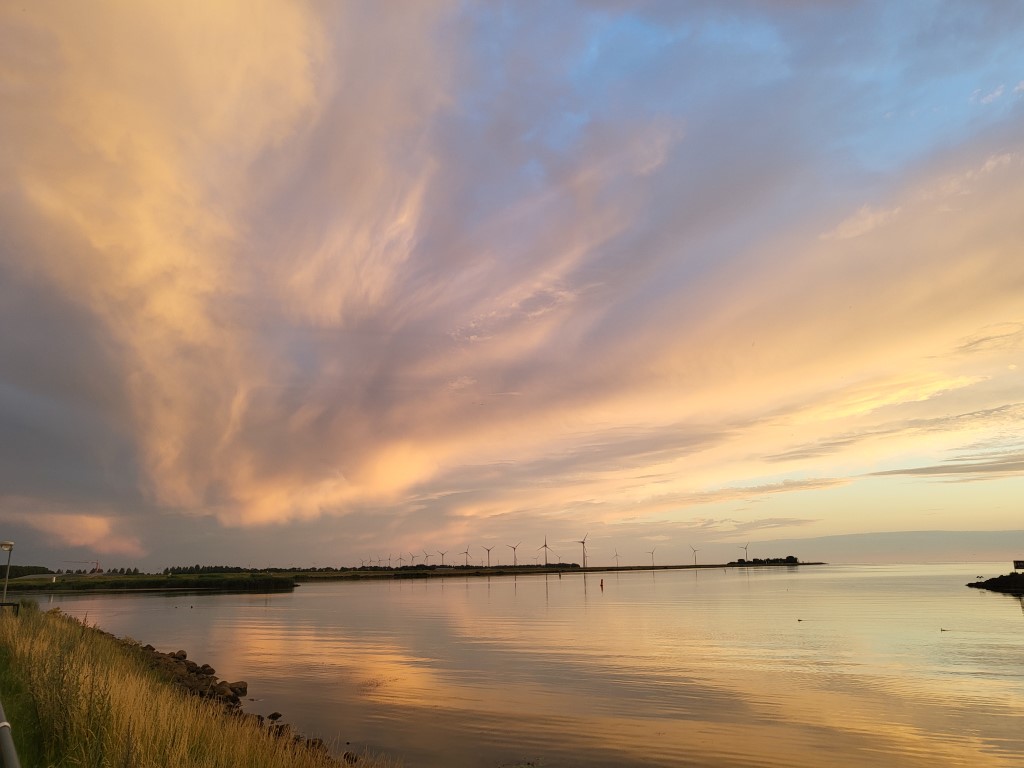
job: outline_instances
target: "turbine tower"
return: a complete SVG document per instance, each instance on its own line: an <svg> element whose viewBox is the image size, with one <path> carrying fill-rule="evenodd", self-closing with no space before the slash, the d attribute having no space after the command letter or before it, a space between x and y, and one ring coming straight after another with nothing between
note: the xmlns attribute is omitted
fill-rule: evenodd
<svg viewBox="0 0 1024 768"><path fill-rule="evenodd" d="M444 558L447 553L447 551L438 551L438 553L441 557L441 565L443 568L444 564Z"/></svg>
<svg viewBox="0 0 1024 768"><path fill-rule="evenodd" d="M413 566L415 566L415 561L418 556L419 555L416 555L411 552L409 552L411 564Z"/></svg>
<svg viewBox="0 0 1024 768"><path fill-rule="evenodd" d="M690 545L691 550L693 551L694 559L694 564L696 567L697 563L697 558L696 553L701 550L694 548Z"/></svg>
<svg viewBox="0 0 1024 768"><path fill-rule="evenodd" d="M544 543L542 547L537 549L544 549L544 554L545 566L548 567L548 552L550 549L547 543L546 538L546 534L544 538Z"/></svg>
<svg viewBox="0 0 1024 768"><path fill-rule="evenodd" d="M486 550L487 554L487 567L490 568L491 566L490 559L490 555L491 551L494 547L493 545L490 547L482 547Z"/></svg>
<svg viewBox="0 0 1024 768"><path fill-rule="evenodd" d="M620 556L617 552L617 548L616 547L614 557L616 561L616 568L619 568L619 560Z"/></svg>
<svg viewBox="0 0 1024 768"><path fill-rule="evenodd" d="M465 555L465 566L468 567L469 545L467 545L467 549L460 553Z"/></svg>
<svg viewBox="0 0 1024 768"><path fill-rule="evenodd" d="M424 561L427 566L429 566L429 559L431 556L428 552L424 550Z"/></svg>
<svg viewBox="0 0 1024 768"><path fill-rule="evenodd" d="M652 568L655 566L654 555L655 550L656 552L656 547L655 547L650 551L647 553L651 555L652 567Z"/></svg>
<svg viewBox="0 0 1024 768"><path fill-rule="evenodd" d="M522 542L520 542L515 545L505 545L513 550L514 564L513 562L514 567L517 566L517 553L516 551L518 547Z"/></svg>
<svg viewBox="0 0 1024 768"><path fill-rule="evenodd" d="M589 535L589 533L584 536L583 540L578 540L577 543L581 543L583 551L583 561L582 566L584 569L587 567L586 548L586 540Z"/></svg>
<svg viewBox="0 0 1024 768"><path fill-rule="evenodd" d="M749 555L748 550L749 546L749 542L745 545L738 547L744 550L745 554L745 560L749 560Z"/></svg>

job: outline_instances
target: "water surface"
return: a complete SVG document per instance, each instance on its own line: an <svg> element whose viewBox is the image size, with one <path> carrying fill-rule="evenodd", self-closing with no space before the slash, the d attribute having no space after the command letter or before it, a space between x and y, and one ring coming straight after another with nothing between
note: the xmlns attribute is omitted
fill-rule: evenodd
<svg viewBox="0 0 1024 768"><path fill-rule="evenodd" d="M52 604L112 632L168 651L183 648L199 663L211 663L221 678L250 682L248 709L265 715L276 709L303 733L403 757L406 767L492 768L529 762L543 766L1003 766L1024 766L1024 607L1018 598L963 587L977 576L1007 572L1003 564L929 566L816 567L632 572L306 584L289 595L54 595Z"/></svg>

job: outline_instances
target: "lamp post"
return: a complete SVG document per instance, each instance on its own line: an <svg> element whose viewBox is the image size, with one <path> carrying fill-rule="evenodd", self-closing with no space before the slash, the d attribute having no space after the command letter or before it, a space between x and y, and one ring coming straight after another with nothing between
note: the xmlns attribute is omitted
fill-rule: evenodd
<svg viewBox="0 0 1024 768"><path fill-rule="evenodd" d="M9 576L11 554L14 547L14 541L2 541L0 544L0 550L6 551L8 554L2 600L0 602L6 602L6 598Z"/></svg>

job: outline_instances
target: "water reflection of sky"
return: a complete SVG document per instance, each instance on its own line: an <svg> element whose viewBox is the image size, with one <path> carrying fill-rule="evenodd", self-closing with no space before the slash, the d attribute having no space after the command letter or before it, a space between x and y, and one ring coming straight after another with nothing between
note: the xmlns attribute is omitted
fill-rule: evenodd
<svg viewBox="0 0 1024 768"><path fill-rule="evenodd" d="M1023 617L1018 600L963 588L980 566L972 566L754 571L645 572L537 577L306 585L293 595L251 596L72 598L61 606L114 632L169 648L181 646L231 679L245 678L257 700L248 706L255 711L281 710L300 730L404 754L407 765L489 766L539 757L545 766L656 765L1019 765L1024 757L1024 662L1018 653Z"/></svg>

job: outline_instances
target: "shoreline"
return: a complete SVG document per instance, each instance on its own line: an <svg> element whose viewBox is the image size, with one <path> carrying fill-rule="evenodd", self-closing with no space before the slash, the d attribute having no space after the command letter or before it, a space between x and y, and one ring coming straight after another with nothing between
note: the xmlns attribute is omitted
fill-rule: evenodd
<svg viewBox="0 0 1024 768"><path fill-rule="evenodd" d="M1024 596L1024 572L1014 572L987 579L986 581L968 583L966 586L972 588L1019 596Z"/></svg>
<svg viewBox="0 0 1024 768"><path fill-rule="evenodd" d="M169 592L207 594L230 593L287 593L304 583L390 579L420 579L466 577L474 578L548 574L552 575L689 570L789 568L829 565L825 562L734 562L717 564L637 566L604 566L583 568L571 563L546 566L496 566L490 567L442 566L391 568L370 567L330 571L271 571L263 573L172 574L168 575L46 574L21 577L10 582L11 594L26 593L72 594L83 592L116 593Z"/></svg>
<svg viewBox="0 0 1024 768"><path fill-rule="evenodd" d="M42 611L32 599L23 599L20 614L0 613L0 680L4 695L3 703L22 765L138 765L166 768L188 765L198 768L236 768L241 765L263 768L342 768L353 764L370 768L398 768L395 760L365 752L353 752L339 738L325 739L297 733L277 711L266 717L243 710L242 699L248 696L248 682L220 679L212 666L191 661L184 650L165 653L126 637L121 637L57 610Z"/></svg>

